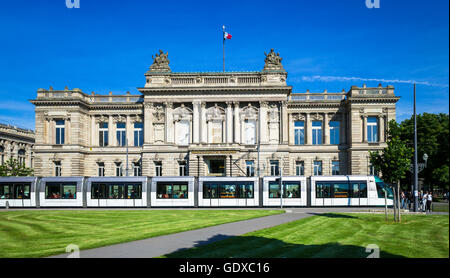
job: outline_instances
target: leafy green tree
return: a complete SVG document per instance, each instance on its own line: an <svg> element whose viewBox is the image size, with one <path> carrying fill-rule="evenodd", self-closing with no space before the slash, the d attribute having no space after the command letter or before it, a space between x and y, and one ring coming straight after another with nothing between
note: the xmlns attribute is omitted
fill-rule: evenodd
<svg viewBox="0 0 450 278"><path fill-rule="evenodd" d="M417 132L418 162L423 162L422 158L425 153L428 155L427 167L420 173L420 177L424 179L424 184L431 188L436 187L448 190L449 186L449 175L448 171L450 162L449 145L449 115L441 113L439 114L424 113L417 116ZM403 121L399 127L400 138L410 146L414 147L414 119L412 117ZM412 172L401 182L404 184L411 185ZM410 160L413 162L413 155Z"/></svg>
<svg viewBox="0 0 450 278"><path fill-rule="evenodd" d="M26 165L19 163L20 162L16 159L11 159L6 161L3 165L0 165L0 176L32 176L34 171L30 168L24 166Z"/></svg>
<svg viewBox="0 0 450 278"><path fill-rule="evenodd" d="M389 125L387 147L381 151L369 152L370 156L370 160L375 170L381 172L383 179L385 182L397 185L397 194L398 194L400 187L400 179L405 178L409 169L413 152L413 148L409 147L400 137L401 133L401 126L394 121L396 120L390 120ZM399 209L396 217L397 221L400 221ZM397 195L397 208L399 202Z"/></svg>

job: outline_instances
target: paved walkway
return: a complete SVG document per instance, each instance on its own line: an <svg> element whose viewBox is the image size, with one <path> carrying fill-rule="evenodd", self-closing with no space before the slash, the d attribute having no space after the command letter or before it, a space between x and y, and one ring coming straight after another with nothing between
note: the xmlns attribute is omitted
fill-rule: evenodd
<svg viewBox="0 0 450 278"><path fill-rule="evenodd" d="M312 216L317 214L331 212L340 212L367 211L367 209L357 208L287 208L286 213L230 223L194 230L136 241L80 251L80 258L146 258L157 257L177 251L198 246L227 238L244 234L254 231L279 225L285 223ZM66 258L68 254L60 254L51 258Z"/></svg>

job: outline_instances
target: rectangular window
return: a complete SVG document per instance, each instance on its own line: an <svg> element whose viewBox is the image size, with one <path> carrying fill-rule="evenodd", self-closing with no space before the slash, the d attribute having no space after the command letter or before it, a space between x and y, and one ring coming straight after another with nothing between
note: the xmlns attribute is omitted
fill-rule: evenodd
<svg viewBox="0 0 450 278"><path fill-rule="evenodd" d="M99 124L99 146L103 147L108 146L108 123L107 123L104 122Z"/></svg>
<svg viewBox="0 0 450 278"><path fill-rule="evenodd" d="M188 174L187 169L187 165L186 161L180 161L179 164L179 175L182 176L187 176Z"/></svg>
<svg viewBox="0 0 450 278"><path fill-rule="evenodd" d="M367 183L365 182L350 182L350 187L352 194L352 198L367 198Z"/></svg>
<svg viewBox="0 0 450 278"><path fill-rule="evenodd" d="M98 168L98 176L105 176L105 164L103 162L99 162L98 164L97 162Z"/></svg>
<svg viewBox="0 0 450 278"><path fill-rule="evenodd" d="M126 183L92 183L91 190L91 199L142 199L142 184Z"/></svg>
<svg viewBox="0 0 450 278"><path fill-rule="evenodd" d="M48 182L45 186L45 193L46 199L76 199L77 197L77 184L75 183L64 183Z"/></svg>
<svg viewBox="0 0 450 278"><path fill-rule="evenodd" d="M190 121L188 120L180 120L175 123L175 129L176 137L175 135L177 145L189 145L190 141Z"/></svg>
<svg viewBox="0 0 450 278"><path fill-rule="evenodd" d="M55 121L56 127L56 144L64 144L65 140L65 120L57 120Z"/></svg>
<svg viewBox="0 0 450 278"><path fill-rule="evenodd" d="M333 197L336 198L349 198L350 194L349 193L349 187L348 183L334 183L333 186Z"/></svg>
<svg viewBox="0 0 450 278"><path fill-rule="evenodd" d="M296 161L296 175L299 176L304 176L304 161Z"/></svg>
<svg viewBox="0 0 450 278"><path fill-rule="evenodd" d="M294 144L297 145L303 145L305 140L304 123L304 121L295 121L294 124Z"/></svg>
<svg viewBox="0 0 450 278"><path fill-rule="evenodd" d="M312 124L312 144L314 145L318 145L322 144L322 121L313 121Z"/></svg>
<svg viewBox="0 0 450 278"><path fill-rule="evenodd" d="M180 182L167 183L165 182L158 182L157 185L157 198L160 199L187 199L188 197L188 183Z"/></svg>
<svg viewBox="0 0 450 278"><path fill-rule="evenodd" d="M301 198L300 183L301 182L295 181L283 181L283 198ZM280 182L279 181L273 181L269 182L269 198L280 198L281 194Z"/></svg>
<svg viewBox="0 0 450 278"><path fill-rule="evenodd" d="M322 175L322 161L314 161L314 175Z"/></svg>
<svg viewBox="0 0 450 278"><path fill-rule="evenodd" d="M340 143L340 122L338 121L331 121L329 122L330 132L330 144L335 145L341 144Z"/></svg>
<svg viewBox="0 0 450 278"><path fill-rule="evenodd" d="M116 131L117 137L117 142L118 146L125 146L126 144L126 124L122 122L118 122L120 123L117 123L117 127Z"/></svg>
<svg viewBox="0 0 450 278"><path fill-rule="evenodd" d="M122 163L118 162L119 163L115 163L116 167L116 176L123 176L123 172Z"/></svg>
<svg viewBox="0 0 450 278"><path fill-rule="evenodd" d="M246 119L244 124L245 136L245 144L256 144L256 120L254 120Z"/></svg>
<svg viewBox="0 0 450 278"><path fill-rule="evenodd" d="M155 164L155 176L162 176L162 162L160 161L156 161L154 162Z"/></svg>
<svg viewBox="0 0 450 278"><path fill-rule="evenodd" d="M219 187L218 183L208 183L204 182L203 185L203 198L206 199L217 199L219 195Z"/></svg>
<svg viewBox="0 0 450 278"><path fill-rule="evenodd" d="M143 130L143 123L141 122L136 122L134 125L134 146L142 146L143 144L144 135Z"/></svg>
<svg viewBox="0 0 450 278"><path fill-rule="evenodd" d="M254 198L254 183L246 181L232 181L228 182L203 182L203 199L215 199L219 198L224 199L249 199Z"/></svg>
<svg viewBox="0 0 450 278"><path fill-rule="evenodd" d="M140 163L138 162L134 162L133 165L133 172L134 176L142 176L142 172Z"/></svg>
<svg viewBox="0 0 450 278"><path fill-rule="evenodd" d="M316 184L316 198L331 198L332 196L332 192L331 187L332 189L332 185L331 183L327 183L319 182L317 183Z"/></svg>
<svg viewBox="0 0 450 278"><path fill-rule="evenodd" d="M54 161L55 169L55 176L61 176L62 170L61 163L60 161L56 161L55 163Z"/></svg>
<svg viewBox="0 0 450 278"><path fill-rule="evenodd" d="M255 176L255 164L253 160L247 160L246 163L246 175L249 177Z"/></svg>
<svg viewBox="0 0 450 278"><path fill-rule="evenodd" d="M339 175L340 173L340 168L339 161L332 161L332 175Z"/></svg>
<svg viewBox="0 0 450 278"><path fill-rule="evenodd" d="M29 184L4 183L0 183L0 199L30 199L30 191L31 185Z"/></svg>
<svg viewBox="0 0 450 278"><path fill-rule="evenodd" d="M378 128L377 117L368 117L367 120L367 141L371 143L378 142Z"/></svg>
<svg viewBox="0 0 450 278"><path fill-rule="evenodd" d="M271 160L270 162L270 166L271 176L276 176L280 175L279 168L279 161L277 160Z"/></svg>

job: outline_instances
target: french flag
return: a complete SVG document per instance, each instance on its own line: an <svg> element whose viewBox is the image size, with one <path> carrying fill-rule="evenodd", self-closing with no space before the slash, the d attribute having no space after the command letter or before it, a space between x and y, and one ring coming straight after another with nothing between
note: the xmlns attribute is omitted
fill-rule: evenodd
<svg viewBox="0 0 450 278"><path fill-rule="evenodd" d="M226 32L224 32L224 40L229 39L233 38L232 37L232 35Z"/></svg>

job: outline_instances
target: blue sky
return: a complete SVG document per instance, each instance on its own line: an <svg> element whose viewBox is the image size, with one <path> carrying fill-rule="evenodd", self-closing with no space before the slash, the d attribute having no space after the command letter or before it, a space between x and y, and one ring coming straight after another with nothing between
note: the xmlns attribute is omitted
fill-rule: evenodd
<svg viewBox="0 0 450 278"><path fill-rule="evenodd" d="M326 89L330 92L347 91L351 85L361 86L365 82L368 86L393 85L401 98L397 106L397 119L402 120L411 116L413 98L412 81L417 81L417 112L449 113L449 0L418 1L414 0L380 0L380 9L368 9L365 4L366 0L262 1L144 1L80 0L80 9L68 9L65 4L66 0L16 0L2 2L0 9L0 122L34 129L34 108L27 100L35 98L37 88L80 88L85 92L108 93L138 92L136 88L144 85L144 74L152 62L151 56L161 49L168 51L172 72L222 71L222 24L233 37L226 45L227 71L257 71L263 69L265 53L274 48L283 59L282 63L288 72L288 84L293 86L293 92L322 92Z"/></svg>

